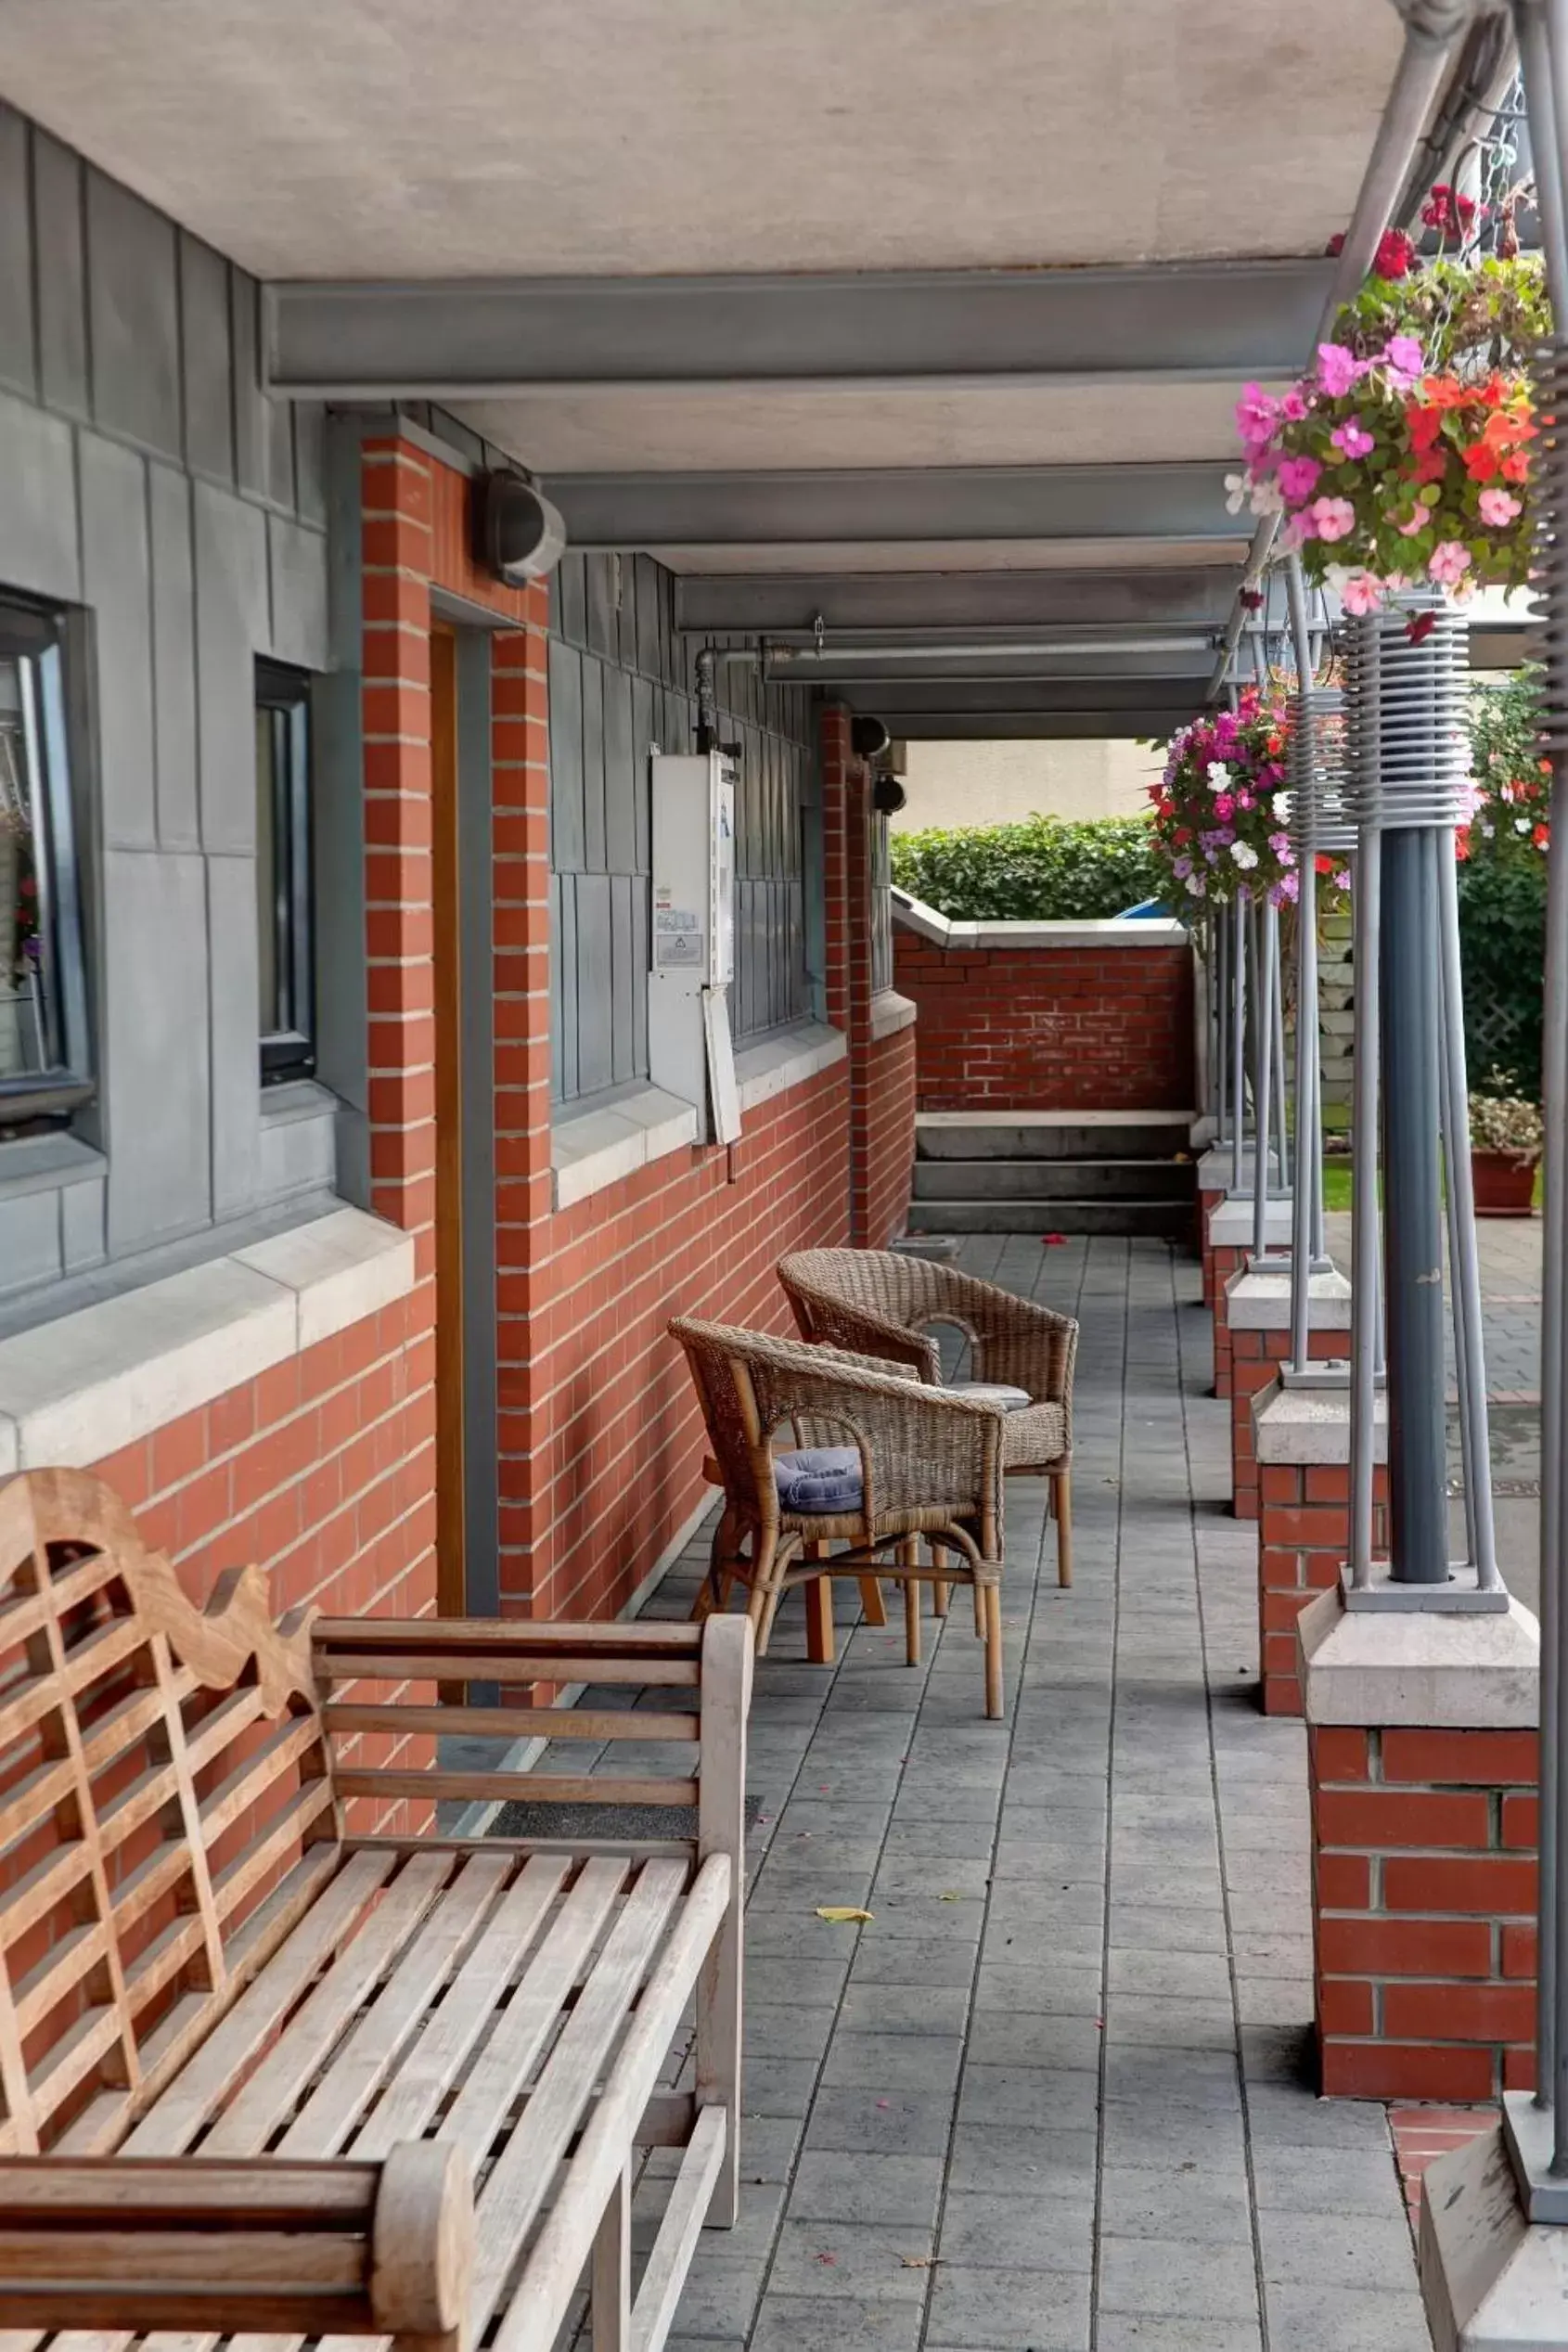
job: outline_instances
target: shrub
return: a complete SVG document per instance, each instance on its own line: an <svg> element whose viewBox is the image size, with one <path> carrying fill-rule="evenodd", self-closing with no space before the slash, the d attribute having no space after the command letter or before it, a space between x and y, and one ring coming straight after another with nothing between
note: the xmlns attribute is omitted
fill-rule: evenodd
<svg viewBox="0 0 1568 2352"><path fill-rule="evenodd" d="M1473 688L1468 713L1473 778L1479 797L1472 819L1461 835L1458 870L1467 1057L1472 1073L1498 1066L1510 1073L1521 1094L1539 1099L1549 792L1536 737L1538 672L1526 668L1503 684Z"/></svg>
<svg viewBox="0 0 1568 2352"><path fill-rule="evenodd" d="M1109 918L1158 893L1160 886L1149 819L1143 816L1072 820L1036 814L1020 822L948 829L931 829L891 835L892 878L896 886L952 919L1086 920Z"/></svg>

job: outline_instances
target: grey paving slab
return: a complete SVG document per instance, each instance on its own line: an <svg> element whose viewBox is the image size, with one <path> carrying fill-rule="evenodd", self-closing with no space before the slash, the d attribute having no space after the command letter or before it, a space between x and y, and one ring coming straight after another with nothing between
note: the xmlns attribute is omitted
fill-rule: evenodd
<svg viewBox="0 0 1568 2352"><path fill-rule="evenodd" d="M1056 1251L976 1236L962 1262L1079 1316L1074 1587L1060 1591L1040 1495L1025 1481L1009 1487L1006 1579L1007 1720L986 1723L969 1610L926 1621L925 1664L906 1669L900 1610L885 1631L861 1626L854 1586L837 1588L838 1664L806 1664L802 1604L788 1600L755 1682L752 1784L764 1816L751 1836L741 2227L704 2235L671 2345L793 2352L1427 2352L1413 2259L1382 2110L1318 2101L1310 2087L1311 1963L1305 1744L1301 1726L1256 1715L1255 1532L1221 1515L1228 1474L1227 1407L1208 1396L1210 1350L1194 1267L1159 1243L1095 1238ZM701 1530L650 1605L652 1613L686 1614L706 1546ZM1529 1250L1491 1275L1488 1317L1530 1290ZM869 1924L827 1926L817 1905L863 1901ZM666 2194L675 2155L657 2151L645 2185Z"/></svg>

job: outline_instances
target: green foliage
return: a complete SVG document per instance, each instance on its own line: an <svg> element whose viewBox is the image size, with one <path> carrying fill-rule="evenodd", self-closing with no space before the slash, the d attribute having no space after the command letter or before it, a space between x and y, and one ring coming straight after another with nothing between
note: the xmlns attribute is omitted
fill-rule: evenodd
<svg viewBox="0 0 1568 2352"><path fill-rule="evenodd" d="M891 835L892 878L896 886L952 919L1086 920L1109 918L1158 893L1160 885L1149 819L1141 816L1072 821L1036 814L1020 822L950 829L930 829Z"/></svg>
<svg viewBox="0 0 1568 2352"><path fill-rule="evenodd" d="M1499 686L1474 688L1467 713L1473 779L1482 795L1463 841L1458 877L1463 963L1467 1057L1472 1075L1500 1067L1523 1095L1539 1099L1548 859L1542 850L1550 799L1536 732L1539 673L1525 668Z"/></svg>

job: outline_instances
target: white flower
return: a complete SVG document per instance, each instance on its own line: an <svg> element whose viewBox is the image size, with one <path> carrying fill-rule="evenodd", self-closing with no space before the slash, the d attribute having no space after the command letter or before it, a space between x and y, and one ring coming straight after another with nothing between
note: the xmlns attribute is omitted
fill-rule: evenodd
<svg viewBox="0 0 1568 2352"><path fill-rule="evenodd" d="M1517 834L1523 835L1528 833L1531 829L1531 823L1528 818L1520 817L1513 819L1513 829Z"/></svg>
<svg viewBox="0 0 1568 2352"><path fill-rule="evenodd" d="M1251 484L1249 473L1228 473L1225 478L1227 511L1233 516L1239 514L1247 501Z"/></svg>
<svg viewBox="0 0 1568 2352"><path fill-rule="evenodd" d="M1203 876L1195 872L1186 878L1186 888L1190 894L1201 898L1206 894L1206 883Z"/></svg>
<svg viewBox="0 0 1568 2352"><path fill-rule="evenodd" d="M1210 790L1216 793L1229 791L1232 788L1233 780L1231 768L1224 762L1211 761L1208 766L1207 773Z"/></svg>
<svg viewBox="0 0 1568 2352"><path fill-rule="evenodd" d="M1258 861L1257 853L1247 842L1239 840L1230 844L1229 855L1236 865L1244 870L1250 870L1257 867Z"/></svg>
<svg viewBox="0 0 1568 2352"><path fill-rule="evenodd" d="M1251 496L1251 511L1259 516L1280 513L1284 508L1283 495L1276 481L1271 477L1266 477L1253 482Z"/></svg>
<svg viewBox="0 0 1568 2352"><path fill-rule="evenodd" d="M1291 812L1291 795L1288 790L1282 789L1272 796L1271 806L1274 816L1282 822L1288 821Z"/></svg>

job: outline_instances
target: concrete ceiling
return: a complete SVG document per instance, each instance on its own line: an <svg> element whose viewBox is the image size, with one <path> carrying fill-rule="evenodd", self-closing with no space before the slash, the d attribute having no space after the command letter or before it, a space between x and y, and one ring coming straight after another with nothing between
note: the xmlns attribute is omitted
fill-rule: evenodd
<svg viewBox="0 0 1568 2352"><path fill-rule="evenodd" d="M1346 214L1399 51L1398 18L1379 0L467 0L437 9L420 0L6 0L0 6L0 88L18 105L259 276L345 277L963 267L1318 252Z"/></svg>
<svg viewBox="0 0 1568 2352"><path fill-rule="evenodd" d="M0 0L0 93L257 276L374 295L365 281L445 281L470 324L481 280L638 280L669 303L672 277L840 273L1054 272L1073 312L1086 268L1317 256L1349 219L1400 53L1400 18L1383 0ZM381 384L385 396L436 398L552 486L585 545L641 546L719 593L738 574L899 579L905 607L964 575L1116 573L1235 579L1249 534L1224 516L1219 469L1235 457L1231 380L1209 380L1218 343L1162 274L1155 302L1133 280L1109 287L1105 342L1080 366L1048 328L1034 370L996 354L965 381L973 340L940 319L918 367L867 380L867 353L898 350L854 315L816 370L810 335L752 338L724 306L688 381L672 381L658 348L644 380L623 380L614 332L600 374L547 363L567 346L546 324L522 374L449 366L432 333L428 381ZM996 733L1141 732L1189 713L1202 680L1127 675L1122 699L994 682ZM1155 515L1120 497L1009 508L1002 469L1207 468L1202 509L1178 494ZM916 484L939 471L961 479L945 513L914 487L906 514L879 504L790 506L790 482L857 473ZM1227 343L1222 375L1265 374L1296 362L1287 287L1249 358ZM909 732L940 732L944 707L914 690L901 699ZM984 733L985 693L946 702L956 732ZM732 512L701 498L702 479L735 482ZM1253 308L1231 292L1228 316L1251 349Z"/></svg>

